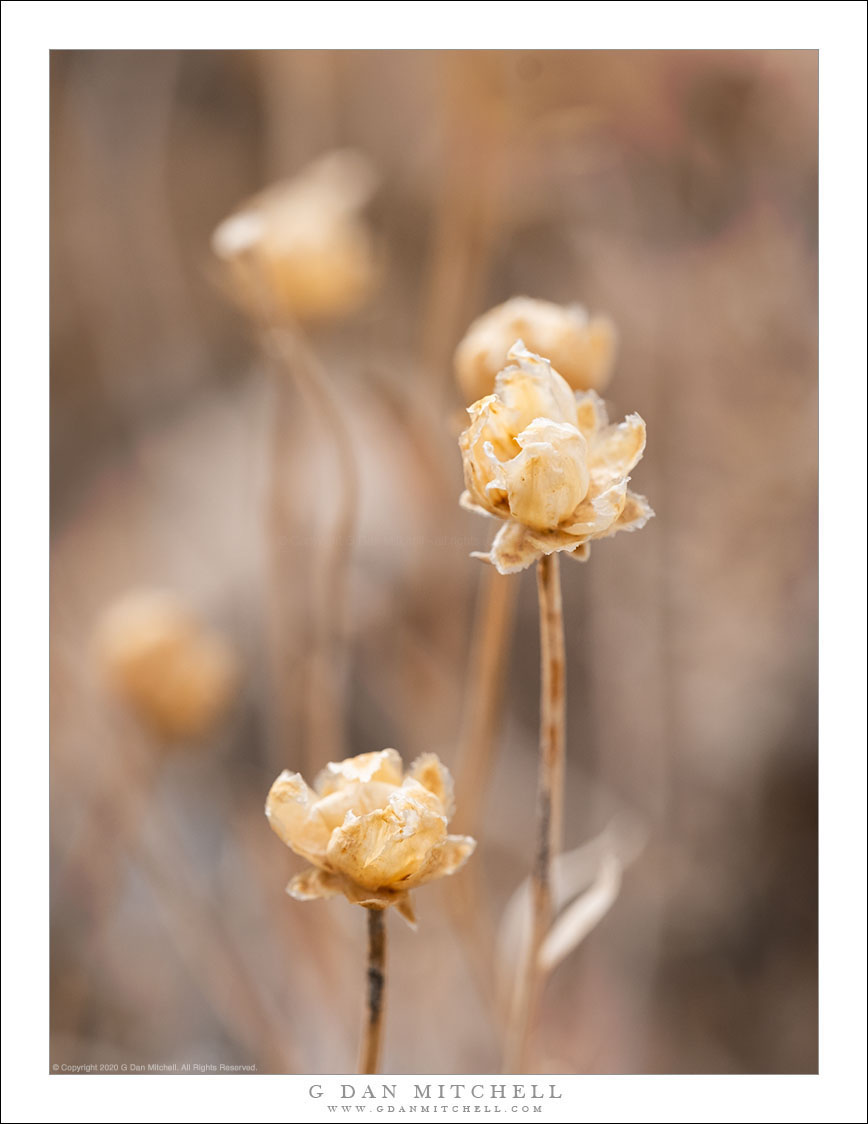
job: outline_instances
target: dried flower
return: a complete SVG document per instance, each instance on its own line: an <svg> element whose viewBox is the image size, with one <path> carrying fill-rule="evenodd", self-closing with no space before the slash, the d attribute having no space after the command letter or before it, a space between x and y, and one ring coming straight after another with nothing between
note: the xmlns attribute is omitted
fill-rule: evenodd
<svg viewBox="0 0 868 1124"><path fill-rule="evenodd" d="M454 809L452 777L434 753L421 756L404 777L402 760L394 749L386 749L328 764L310 789L299 773L282 772L270 789L265 810L273 831L295 852L314 865L290 881L286 892L301 901L329 897L341 892L352 902L375 910L394 905L412 925L414 917L409 891L426 882L456 872L474 851L474 838L447 835L447 822Z"/></svg>
<svg viewBox="0 0 868 1124"><path fill-rule="evenodd" d="M497 375L494 392L467 408L472 423L460 436L466 489L460 500L464 507L504 520L489 553L475 555L493 563L501 574L523 570L542 555L565 550L580 561L588 557L590 540L642 527L653 514L646 499L627 490L629 473L642 456L645 443L645 425L639 414L631 414L619 425L608 425L604 404L594 391L574 393L548 360L529 352L520 339L507 354L512 363Z"/></svg>
<svg viewBox="0 0 868 1124"><path fill-rule="evenodd" d="M456 377L465 399L469 404L493 392L496 374L506 365L508 352L517 339L522 339L531 352L548 357L555 368L574 390L603 390L608 382L615 356L617 338L613 323L605 316L590 316L580 305L562 306L555 303L523 297L515 297L490 310L473 322L456 350L454 361Z"/></svg>
<svg viewBox="0 0 868 1124"><path fill-rule="evenodd" d="M370 291L375 278L375 260L370 233L359 212L373 192L375 176L368 162L360 153L342 149L322 156L292 179L273 185L248 201L217 227L211 239L215 255L230 266L236 292L243 303L261 312L265 303L273 314L308 321L340 316L354 309Z"/></svg>
<svg viewBox="0 0 868 1124"><path fill-rule="evenodd" d="M238 681L238 662L232 648L221 636L203 626L180 600L163 591L141 590L128 594L105 611L97 627L97 652L112 687L146 725L165 740L199 739L211 730L233 697Z"/></svg>

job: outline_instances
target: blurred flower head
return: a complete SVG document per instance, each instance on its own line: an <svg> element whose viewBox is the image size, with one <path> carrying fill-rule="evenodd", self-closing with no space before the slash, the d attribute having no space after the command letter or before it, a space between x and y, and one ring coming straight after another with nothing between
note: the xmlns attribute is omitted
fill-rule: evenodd
<svg viewBox="0 0 868 1124"><path fill-rule="evenodd" d="M221 718L235 693L239 680L237 659L227 640L204 626L180 600L162 591L142 590L131 592L110 606L100 618L96 636L98 657L111 687L153 733L167 741L196 740L207 735Z"/></svg>
<svg viewBox="0 0 868 1124"><path fill-rule="evenodd" d="M466 489L460 500L464 507L505 521L487 554L475 555L493 563L501 574L523 570L542 555L564 550L581 561L588 557L590 540L642 527L653 514L646 499L628 491L629 473L642 456L645 444L645 423L634 413L617 425L608 425L604 404L594 391L574 393L548 360L529 352L520 339L507 354L512 363L497 374L494 392L467 408L472 423L460 436Z"/></svg>
<svg viewBox="0 0 868 1124"><path fill-rule="evenodd" d="M246 202L216 228L212 237L213 252L229 267L233 289L241 302L256 312L303 321L337 318L355 309L369 293L377 276L371 234L360 212L374 191L375 175L367 159L353 150L340 150L323 155L292 179L277 183Z"/></svg>
<svg viewBox="0 0 868 1124"><path fill-rule="evenodd" d="M266 815L274 832L295 852L314 865L290 881L286 892L301 901L343 894L352 902L375 910L394 905L412 925L414 918L409 892L421 884L456 872L473 852L476 841L469 837L447 835L447 822L454 808L452 778L435 754L422 755L404 776L402 760L394 749L386 749L328 764L310 789L299 773L282 772L271 787L266 804Z"/></svg>
<svg viewBox="0 0 868 1124"><path fill-rule="evenodd" d="M555 368L574 390L603 390L608 383L615 357L617 338L613 323L605 316L591 316L579 305L564 306L554 303L520 296L511 299L487 312L472 323L456 351L454 361L456 377L466 402L471 403L493 392L496 375L506 365L509 351L517 339L522 339L531 352L548 357Z"/></svg>

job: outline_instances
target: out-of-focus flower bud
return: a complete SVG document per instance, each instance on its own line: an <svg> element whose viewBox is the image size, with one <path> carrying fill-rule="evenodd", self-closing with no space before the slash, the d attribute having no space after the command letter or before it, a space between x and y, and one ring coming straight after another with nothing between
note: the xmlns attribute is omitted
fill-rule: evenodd
<svg viewBox="0 0 868 1124"><path fill-rule="evenodd" d="M97 652L105 674L115 692L153 733L168 741L196 740L208 735L223 715L235 694L239 680L239 663L231 647L224 638L202 625L185 605L169 593L143 589L128 594L105 610L97 628Z"/></svg>
<svg viewBox="0 0 868 1124"><path fill-rule="evenodd" d="M573 390L603 390L608 383L615 357L617 338L614 324L605 316L590 316L580 305L562 306L555 303L523 297L515 297L491 309L472 323L456 351L454 361L456 377L466 403L474 402L493 392L495 377L507 363L507 354L517 339L522 339L530 352L547 357Z"/></svg>
<svg viewBox="0 0 868 1124"><path fill-rule="evenodd" d="M352 150L340 150L322 156L295 177L272 186L247 201L219 225L212 236L213 253L228 267L232 287L239 300L254 313L306 322L339 317L352 311L366 298L375 283L377 271L371 234L360 212L374 191L375 177L368 160Z"/></svg>

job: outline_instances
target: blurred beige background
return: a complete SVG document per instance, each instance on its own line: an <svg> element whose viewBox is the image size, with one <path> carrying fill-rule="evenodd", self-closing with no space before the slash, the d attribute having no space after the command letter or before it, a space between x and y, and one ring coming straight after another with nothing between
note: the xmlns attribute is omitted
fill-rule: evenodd
<svg viewBox="0 0 868 1124"><path fill-rule="evenodd" d="M274 385L249 326L226 298L208 243L212 229L241 199L335 146L353 145L371 157L381 182L369 214L382 258L382 285L358 314L313 336L351 427L360 496L349 570L348 753L396 746L407 761L429 748L455 766L474 609L489 524L458 509L460 401L451 376L451 353L474 316L516 293L586 305L615 319L622 344L608 396L613 417L636 409L648 423L648 449L633 478L658 515L641 533L595 544L588 564L562 566L568 646L568 848L580 845L617 816L631 816L648 838L610 914L554 975L544 999L540 1072L809 1073L817 1070L816 884L817 66L816 52L223 52L53 51L51 64L52 828L51 1061L255 1062L261 1071L351 1072L363 1004L363 916L344 901L300 905L282 891L300 864L269 831L261 807L278 770L313 767L300 749L313 551L336 493L334 456L303 399L293 403L286 465L294 519L282 592L288 606L285 664L275 682L267 524ZM107 603L137 585L172 589L234 645L243 685L225 720L199 745L166 751L111 698L93 662L93 627ZM390 1072L497 1072L500 1052L485 988L452 923L446 882L419 892L417 934L393 918L384 1068ZM474 865L495 921L530 862L539 692L535 582L522 574L496 765Z"/></svg>

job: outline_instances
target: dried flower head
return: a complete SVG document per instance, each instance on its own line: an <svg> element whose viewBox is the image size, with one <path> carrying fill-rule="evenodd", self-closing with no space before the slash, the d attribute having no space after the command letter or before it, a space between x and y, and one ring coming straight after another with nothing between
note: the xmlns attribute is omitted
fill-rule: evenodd
<svg viewBox="0 0 868 1124"><path fill-rule="evenodd" d="M365 156L350 150L339 150L320 157L292 179L278 183L252 198L218 226L212 237L213 252L230 267L234 288L242 303L261 310L265 301L271 313L305 321L337 317L355 309L368 294L376 277L375 260L370 232L360 213L373 191L376 178Z"/></svg>
<svg viewBox="0 0 868 1124"><path fill-rule="evenodd" d="M629 473L642 456L645 444L645 424L638 414L630 414L620 425L608 425L604 404L594 391L574 393L548 360L529 352L520 339L507 354L512 363L497 375L494 392L467 408L472 423L460 436L466 489L460 500L464 507L505 521L488 554L475 555L493 563L501 574L523 570L542 555L564 550L580 561L588 557L590 540L642 527L654 513L645 498L628 491Z"/></svg>
<svg viewBox="0 0 868 1124"><path fill-rule="evenodd" d="M456 872L474 851L474 838L447 835L447 822L454 808L452 777L434 753L421 756L404 777L402 759L394 749L386 749L328 764L310 789L299 773L282 772L270 789L265 811L273 831L295 852L314 865L290 881L286 892L301 901L344 894L351 902L377 910L394 905L411 924L415 920L408 892L428 881Z"/></svg>
<svg viewBox="0 0 868 1124"><path fill-rule="evenodd" d="M473 322L456 350L454 361L456 377L466 402L471 403L493 392L496 374L506 365L509 350L517 339L522 339L531 352L548 357L555 368L574 390L603 390L608 382L615 357L617 339L613 323L605 316L590 316L580 305L562 306L555 303L523 297L515 297L490 310Z"/></svg>
<svg viewBox="0 0 868 1124"><path fill-rule="evenodd" d="M97 628L97 653L112 688L151 730L166 740L195 740L207 734L222 716L238 685L238 662L230 645L219 635L202 625L191 611L175 597L162 591L142 590L128 594L105 610Z"/></svg>

